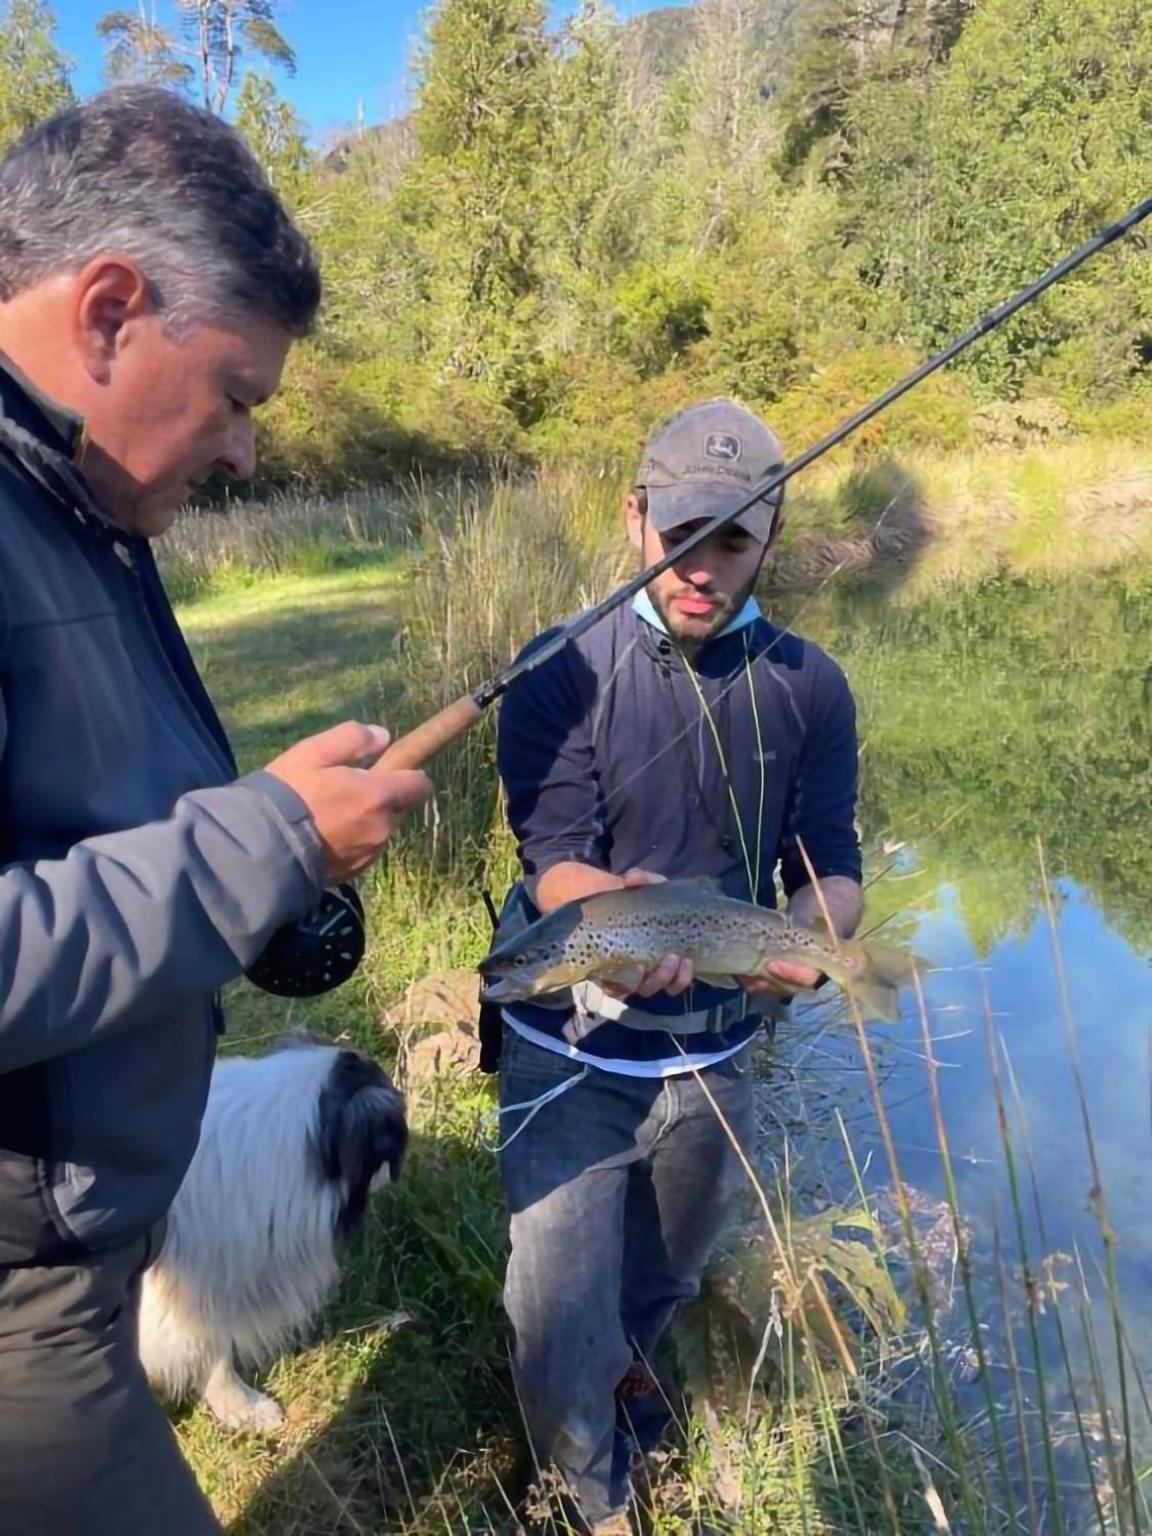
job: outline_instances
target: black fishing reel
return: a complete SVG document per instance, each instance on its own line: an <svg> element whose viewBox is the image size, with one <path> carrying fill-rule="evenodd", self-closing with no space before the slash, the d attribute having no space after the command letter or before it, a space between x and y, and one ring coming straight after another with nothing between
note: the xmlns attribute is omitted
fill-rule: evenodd
<svg viewBox="0 0 1152 1536"><path fill-rule="evenodd" d="M320 995L339 987L353 975L363 959L366 945L365 916L362 902L353 884L344 883L325 891L318 905L302 918L278 930L246 973L247 979L262 990L280 997L302 998Z"/></svg>

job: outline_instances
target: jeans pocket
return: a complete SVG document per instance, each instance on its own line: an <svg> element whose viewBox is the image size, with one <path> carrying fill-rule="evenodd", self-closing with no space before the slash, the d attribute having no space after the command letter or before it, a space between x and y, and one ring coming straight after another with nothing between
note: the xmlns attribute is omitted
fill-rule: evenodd
<svg viewBox="0 0 1152 1536"><path fill-rule="evenodd" d="M534 1135L521 1142L521 1134L538 1123L547 1126L549 1138L555 1133L557 1126L556 1115L561 1114L564 1123L571 1123L561 1108L587 1076L589 1069L586 1065L514 1036L516 1042L501 1068L498 1119L499 1133L493 1148L503 1156L512 1144L519 1142L522 1150L537 1143Z"/></svg>

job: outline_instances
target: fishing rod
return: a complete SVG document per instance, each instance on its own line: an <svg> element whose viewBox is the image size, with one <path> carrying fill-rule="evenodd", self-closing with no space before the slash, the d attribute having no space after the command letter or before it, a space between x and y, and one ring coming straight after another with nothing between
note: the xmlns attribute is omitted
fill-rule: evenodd
<svg viewBox="0 0 1152 1536"><path fill-rule="evenodd" d="M1152 213L1152 196L1079 247L1000 306L984 316L975 325L789 463L783 466L731 510L712 518L665 555L563 626L551 640L517 663L512 664L390 744L376 764L383 769L419 768L481 720L487 708L521 678L548 660L757 503L770 496L935 371L967 349L1098 252L1131 231Z"/></svg>
<svg viewBox="0 0 1152 1536"><path fill-rule="evenodd" d="M555 636L531 655L509 666L390 744L375 764L382 769L419 768L480 721L486 710L519 679L541 665L750 508L776 493L789 481L926 378L1091 257L1127 233L1152 214L1152 196L1084 244L796 458L779 469L733 509L706 522L667 555L639 572L600 602L568 622ZM313 912L277 931L246 974L256 986L284 998L314 996L340 985L355 971L365 952L364 908L353 883L345 882L325 893Z"/></svg>

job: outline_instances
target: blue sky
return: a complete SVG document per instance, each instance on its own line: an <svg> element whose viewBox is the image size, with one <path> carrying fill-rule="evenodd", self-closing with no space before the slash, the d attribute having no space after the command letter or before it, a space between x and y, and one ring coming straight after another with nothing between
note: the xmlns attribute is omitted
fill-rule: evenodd
<svg viewBox="0 0 1152 1536"><path fill-rule="evenodd" d="M373 122L394 115L405 106L405 83L412 46L428 8L422 0L282 0L278 7L281 29L298 54L299 67L295 78L278 81L318 139L355 120L358 102L362 102L366 121ZM85 95L103 85L101 45L94 28L101 16L113 9L136 9L136 0L55 0L58 44L74 63L74 85ZM615 0L615 12L623 18L669 3L684 4L689 0ZM573 0L552 0L552 14L557 20L573 8ZM155 0L161 18L171 17L172 0Z"/></svg>

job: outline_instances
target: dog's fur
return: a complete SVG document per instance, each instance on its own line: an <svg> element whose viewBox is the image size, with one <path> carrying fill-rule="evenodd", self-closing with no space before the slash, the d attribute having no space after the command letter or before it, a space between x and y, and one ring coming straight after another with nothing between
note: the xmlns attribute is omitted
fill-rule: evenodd
<svg viewBox="0 0 1152 1536"><path fill-rule="evenodd" d="M242 1382L235 1365L262 1368L303 1337L337 1284L341 1249L363 1219L370 1195L398 1177L408 1135L403 1099L377 1064L359 1052L296 1036L260 1058L221 1058L215 1066L199 1147L170 1212L163 1250L143 1280L139 1336L142 1361L156 1392L173 1401L199 1392L218 1419L233 1427L273 1430L283 1419L276 1402Z"/></svg>

